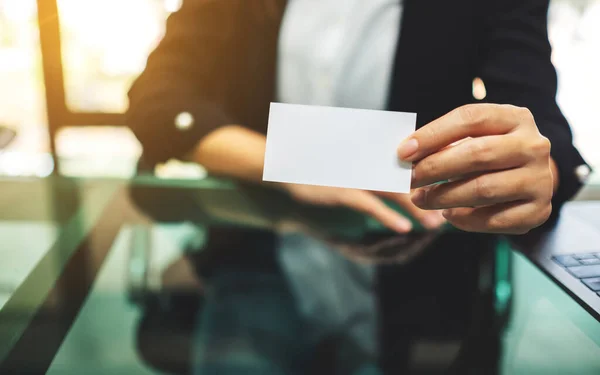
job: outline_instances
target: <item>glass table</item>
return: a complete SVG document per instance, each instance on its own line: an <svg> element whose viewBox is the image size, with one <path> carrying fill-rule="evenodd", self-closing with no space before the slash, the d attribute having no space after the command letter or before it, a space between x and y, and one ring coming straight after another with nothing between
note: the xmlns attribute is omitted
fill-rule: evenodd
<svg viewBox="0 0 600 375"><path fill-rule="evenodd" d="M506 241L483 237L472 243L469 235L448 230L433 233L420 231L404 236L392 235L373 222L350 211L303 206L274 191L211 178L194 181L160 179L153 176L137 176L131 179L71 179L57 176L40 179L0 179L0 373L99 374L400 374L472 373L477 374L600 374L600 324ZM477 249L475 243L493 244ZM450 250L440 243L455 243Z"/></svg>

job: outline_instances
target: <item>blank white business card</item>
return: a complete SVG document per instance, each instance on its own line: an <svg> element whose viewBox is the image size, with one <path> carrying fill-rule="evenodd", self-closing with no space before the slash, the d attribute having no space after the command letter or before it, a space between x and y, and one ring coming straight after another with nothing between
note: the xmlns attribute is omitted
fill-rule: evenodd
<svg viewBox="0 0 600 375"><path fill-rule="evenodd" d="M399 112L271 103L269 118L263 180L265 181L327 186L402 193L409 193L411 182L412 164L399 161L397 151L400 142L413 133L416 126L416 114Z"/></svg>

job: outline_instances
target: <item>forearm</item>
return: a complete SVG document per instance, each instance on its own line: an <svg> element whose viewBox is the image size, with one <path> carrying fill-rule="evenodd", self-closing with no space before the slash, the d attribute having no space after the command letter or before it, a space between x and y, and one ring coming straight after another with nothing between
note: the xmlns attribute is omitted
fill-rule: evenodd
<svg viewBox="0 0 600 375"><path fill-rule="evenodd" d="M266 144L266 136L238 125L227 125L219 128L204 136L194 149L191 159L205 167L209 173L223 176L236 178L252 182L261 182L264 162L264 156Z"/></svg>

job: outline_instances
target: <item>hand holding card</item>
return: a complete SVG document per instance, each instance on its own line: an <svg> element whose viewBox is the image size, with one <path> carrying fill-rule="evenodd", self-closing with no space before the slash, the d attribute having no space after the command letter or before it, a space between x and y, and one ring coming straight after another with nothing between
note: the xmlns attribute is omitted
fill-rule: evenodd
<svg viewBox="0 0 600 375"><path fill-rule="evenodd" d="M276 182L296 200L306 203L325 206L344 206L371 216L392 230L403 233L411 230L412 225L410 221L384 203L384 199L396 203L426 228L433 229L439 228L445 221L440 212L433 212L420 209L411 202L408 193L410 189L412 163L400 163L396 154L397 145L415 130L416 114L324 107L315 107L272 103L270 114L263 180Z"/></svg>
<svg viewBox="0 0 600 375"><path fill-rule="evenodd" d="M550 141L541 134L529 109L507 105L487 104L474 104L461 107L422 127L400 145L398 152L399 158L415 163L413 178L414 191L411 201L423 209L438 210L443 209L445 218L456 227L465 231L510 234L522 234L544 223L549 217L552 210L553 191L558 185L558 171L550 153ZM460 140L465 140L452 147L447 147ZM443 184L434 184L442 181L451 181Z"/></svg>
<svg viewBox="0 0 600 375"><path fill-rule="evenodd" d="M416 114L409 113L272 103L269 117L263 178L266 181L327 186L402 193L410 193L412 163L399 161L396 151L399 143L415 131Z"/></svg>

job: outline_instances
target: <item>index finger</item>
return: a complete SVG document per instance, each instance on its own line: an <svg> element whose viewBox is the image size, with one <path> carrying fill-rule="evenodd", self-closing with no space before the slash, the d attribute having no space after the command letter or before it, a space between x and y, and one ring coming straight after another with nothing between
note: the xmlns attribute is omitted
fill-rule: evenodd
<svg viewBox="0 0 600 375"><path fill-rule="evenodd" d="M455 142L468 137L478 137L492 135L506 134L515 129L519 123L519 112L521 108L507 105L485 104L473 104L460 107L422 127L401 143L398 149L399 158L406 161L414 161L419 160Z"/></svg>

